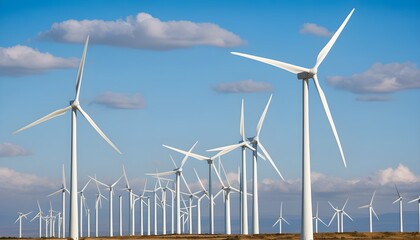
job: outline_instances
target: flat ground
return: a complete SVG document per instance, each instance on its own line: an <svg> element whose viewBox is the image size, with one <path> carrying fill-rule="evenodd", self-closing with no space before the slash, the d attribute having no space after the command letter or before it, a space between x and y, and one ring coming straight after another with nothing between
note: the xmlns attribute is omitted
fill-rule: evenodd
<svg viewBox="0 0 420 240"><path fill-rule="evenodd" d="M280 239L288 239L295 240L299 239L300 235L298 234L279 234L239 235L226 235L222 234L208 235L203 234L201 235L196 235L169 235L147 236L134 236L112 237L84 238L80 238L80 240L105 240L116 239L114 240L125 239L134 240L138 239L142 240L149 239L179 239L186 240L201 239L224 240L228 240L239 239L243 240L256 239L265 239L269 240ZM346 240L355 239L382 239L405 240L409 240L416 239L420 240L420 233L404 233L386 232L366 233L353 232L349 233L322 233L314 234L314 239L348 239ZM42 238L42 240L55 239L59 239L57 238ZM14 238L0 238L1 239L16 239ZM38 238L26 238L32 240Z"/></svg>

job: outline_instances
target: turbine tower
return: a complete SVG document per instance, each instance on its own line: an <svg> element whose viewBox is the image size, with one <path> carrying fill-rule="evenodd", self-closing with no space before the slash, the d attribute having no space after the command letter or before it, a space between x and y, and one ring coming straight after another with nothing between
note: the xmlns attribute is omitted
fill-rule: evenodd
<svg viewBox="0 0 420 240"><path fill-rule="evenodd" d="M42 236L42 220L43 216L42 218L43 213L40 206L39 202L37 199L37 203L39 211L34 217L34 218L29 221L31 222L36 218L38 217L39 219L39 227L38 225L39 231L39 238L43 237Z"/></svg>
<svg viewBox="0 0 420 240"><path fill-rule="evenodd" d="M23 212L18 212L19 215L15 222L15 223L19 221L19 238L22 238L22 218L23 218L27 219L27 215L31 214L32 212L33 211L29 212L25 214L21 213Z"/></svg>
<svg viewBox="0 0 420 240"><path fill-rule="evenodd" d="M399 217L400 223L399 221L400 227L400 232L403 232L403 205L402 207L403 203L403 198L400 194L396 185L395 186L396 190L398 195L398 197L393 203L393 204L397 202L399 202Z"/></svg>
<svg viewBox="0 0 420 240"><path fill-rule="evenodd" d="M302 80L303 108L303 124L302 155L302 198L301 239L313 239L312 214L312 206L310 168L310 152L309 129L309 111L308 90L309 79L313 79L314 82L334 135L344 164L346 167L346 162L339 138L330 111L326 98L317 78L318 68L325 58L339 36L353 13L354 9L352 10L336 32L327 44L321 51L318 56L315 66L311 69L298 66L283 62L241 53L232 52L232 54L255 60L283 69L292 73L297 74L298 79Z"/></svg>
<svg viewBox="0 0 420 240"><path fill-rule="evenodd" d="M89 39L89 35L86 40L82 57L79 67L76 84L76 90L75 99L72 101L70 101L70 106L57 110L45 116L14 132L14 134L34 126L51 119L56 117L62 115L71 109L72 114L71 127L71 170L70 203L70 238L73 238L73 240L78 240L78 211L77 188L77 138L76 140L77 132L77 120L76 118L77 112L80 112L81 114L90 124L106 142L112 146L119 154L122 154L119 149L115 146L90 117L82 108L79 101L80 89L82 80L84 65L87 49Z"/></svg>
<svg viewBox="0 0 420 240"><path fill-rule="evenodd" d="M197 201L197 234L201 234L201 201L204 197L208 197L206 198L209 199L208 192L205 188L195 168L194 167L194 171L199 182L200 186L202 190L195 193L196 194L200 194L201 192L201 196L196 196L198 200Z"/></svg>
<svg viewBox="0 0 420 240"><path fill-rule="evenodd" d="M319 217L319 210L318 212L319 205L317 201L316 215L315 213L315 217L314 215L313 220L315 220L315 233L318 233L318 221L319 221L325 225L326 226L328 225L320 218Z"/></svg>
<svg viewBox="0 0 420 240"><path fill-rule="evenodd" d="M376 191L374 191L374 192L371 199L370 203L367 205L365 205L358 208L368 208L369 210L369 231L372 232L372 213L374 214L378 221L379 219L376 213L373 208L373 201Z"/></svg>
<svg viewBox="0 0 420 240"><path fill-rule="evenodd" d="M124 190L128 191L129 195L129 222L130 234L132 237L135 233L134 234L135 229L134 224L134 219L133 194L132 189L130 186L126 173L124 165L123 166L123 174L125 181L126 185L124 189Z"/></svg>
<svg viewBox="0 0 420 240"><path fill-rule="evenodd" d="M80 221L79 219L80 226L80 230L79 228L80 233L79 236L82 237L83 235L83 209L84 207L86 212L86 199L84 195L84 192L91 180L90 178L88 181L80 191L79 194L80 192ZM64 235L64 230L63 233Z"/></svg>

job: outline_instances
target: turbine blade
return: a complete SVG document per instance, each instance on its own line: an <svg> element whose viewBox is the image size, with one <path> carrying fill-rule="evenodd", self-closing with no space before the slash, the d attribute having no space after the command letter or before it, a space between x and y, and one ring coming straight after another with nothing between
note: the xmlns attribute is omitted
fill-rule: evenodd
<svg viewBox="0 0 420 240"><path fill-rule="evenodd" d="M288 224L289 225L291 224L285 219L283 217L282 220Z"/></svg>
<svg viewBox="0 0 420 240"><path fill-rule="evenodd" d="M318 218L318 220L326 226L328 225L322 220L323 219Z"/></svg>
<svg viewBox="0 0 420 240"><path fill-rule="evenodd" d="M146 190L147 182L147 178L146 178L143 190L141 197L142 195L143 197Z"/></svg>
<svg viewBox="0 0 420 240"><path fill-rule="evenodd" d="M62 192L63 188L61 188L56 191L46 196L48 197L52 196L58 193Z"/></svg>
<svg viewBox="0 0 420 240"><path fill-rule="evenodd" d="M123 168L123 174L126 184L127 189L130 189L129 181L128 180L125 169L124 165L122 166Z"/></svg>
<svg viewBox="0 0 420 240"><path fill-rule="evenodd" d="M205 192L206 190L204 186L201 181L200 177L198 176L198 172L197 174L195 167L194 170L194 171L198 180L199 180L199 183L201 187Z"/></svg>
<svg viewBox="0 0 420 240"><path fill-rule="evenodd" d="M267 160L264 155L257 151L257 153L258 157L259 157L265 161Z"/></svg>
<svg viewBox="0 0 420 240"><path fill-rule="evenodd" d="M184 157L181 163L180 168L184 167L183 166L186 162L188 158L188 155L184 156ZM197 140L193 146L192 146L188 152L191 153L192 151L195 147L198 142Z"/></svg>
<svg viewBox="0 0 420 240"><path fill-rule="evenodd" d="M37 203L39 211L40 212L42 212L40 205L38 200L37 199Z"/></svg>
<svg viewBox="0 0 420 240"><path fill-rule="evenodd" d="M337 212L335 212L328 225L328 228L332 222L337 214Z"/></svg>
<svg viewBox="0 0 420 240"><path fill-rule="evenodd" d="M123 154L120 151L110 140L102 131L91 118L82 108L80 105L77 108L85 118L98 133L98 134L120 154Z"/></svg>
<svg viewBox="0 0 420 240"><path fill-rule="evenodd" d="M343 206L341 210L344 210L345 206L346 208L346 204L347 204L349 199L347 197L347 199Z"/></svg>
<svg viewBox="0 0 420 240"><path fill-rule="evenodd" d="M343 214L348 217L352 222L354 220L344 211L343 210Z"/></svg>
<svg viewBox="0 0 420 240"><path fill-rule="evenodd" d="M120 181L123 176L121 176L110 186L113 187Z"/></svg>
<svg viewBox="0 0 420 240"><path fill-rule="evenodd" d="M89 177L97 183L102 185L108 188L109 186L110 188L110 186L100 181L95 178L93 178L89 176ZM99 191L99 188L98 189Z"/></svg>
<svg viewBox="0 0 420 240"><path fill-rule="evenodd" d="M75 100L78 100L79 98L80 92L80 88L83 75L84 65L85 60L86 56L87 48L88 46L89 36L87 36L87 40L86 38L84 49L80 63L77 77L76 84L76 93Z"/></svg>
<svg viewBox="0 0 420 240"><path fill-rule="evenodd" d="M412 203L416 201L420 201L420 197L415 199L414 199L408 202L408 203Z"/></svg>
<svg viewBox="0 0 420 240"><path fill-rule="evenodd" d="M326 114L328 119L334 135L341 155L344 166L347 167L346 162L344 155L339 137L330 111L325 95L320 85L319 84L317 77L317 75L314 75L313 78L314 82L320 98Z"/></svg>
<svg viewBox="0 0 420 240"><path fill-rule="evenodd" d="M379 219L376 213L373 208L372 206L372 211L379 222Z"/></svg>
<svg viewBox="0 0 420 240"><path fill-rule="evenodd" d="M244 99L242 99L241 105L240 122L240 134L242 138L242 139L245 143L245 138L244 121Z"/></svg>
<svg viewBox="0 0 420 240"><path fill-rule="evenodd" d="M370 203L371 206L373 202L373 201L376 191L377 190L375 190L372 196Z"/></svg>
<svg viewBox="0 0 420 240"><path fill-rule="evenodd" d="M219 152L219 153L212 157L212 159L214 159L221 156L226 154L238 148L243 146L244 144L245 143L241 143L237 144L231 145L231 147L226 148L223 150Z"/></svg>
<svg viewBox="0 0 420 240"><path fill-rule="evenodd" d="M153 173L148 173L144 175L153 176L163 176L167 175L174 174L177 172L175 171L166 171L168 172Z"/></svg>
<svg viewBox="0 0 420 240"><path fill-rule="evenodd" d="M236 55L240 56L258 61L277 67L283 69L292 73L297 74L301 72L307 72L311 71L309 69L298 66L283 62L270 59L241 53L233 52L230 53Z"/></svg>
<svg viewBox="0 0 420 240"><path fill-rule="evenodd" d="M264 154L267 158L273 167L279 175L280 176L283 181L284 179L282 175L275 164L271 157L264 147L261 143L259 143L259 147L260 147Z"/></svg>
<svg viewBox="0 0 420 240"><path fill-rule="evenodd" d="M371 206L369 205L365 205L358 207L359 208L367 208Z"/></svg>
<svg viewBox="0 0 420 240"><path fill-rule="evenodd" d="M224 186L224 185L220 175L215 166L212 164L213 167L215 171L216 175L220 182L223 188Z"/></svg>
<svg viewBox="0 0 420 240"><path fill-rule="evenodd" d="M62 184L64 189L67 189L66 184L65 172L64 167L64 163L62 166Z"/></svg>
<svg viewBox="0 0 420 240"><path fill-rule="evenodd" d="M280 218L273 224L272 228L273 227L278 223L279 223L280 219Z"/></svg>
<svg viewBox="0 0 420 240"><path fill-rule="evenodd" d="M229 180L227 176L227 174L225 170L223 165L221 163L222 172L223 170L224 175L229 187L231 187L230 181Z"/></svg>
<svg viewBox="0 0 420 240"><path fill-rule="evenodd" d="M353 13L355 9L353 8L344 21L329 41L325 46L320 52L318 55L316 63L314 67L316 70L325 58L337 39L346 25L348 21Z"/></svg>
<svg viewBox="0 0 420 240"><path fill-rule="evenodd" d="M208 158L195 153L187 152L183 150L178 149L170 146L164 145L163 146L169 149L173 150L182 154L187 155L194 158L198 160L208 160Z"/></svg>
<svg viewBox="0 0 420 240"><path fill-rule="evenodd" d="M57 110L35 121L31 123L26 126L19 129L12 133L14 134L18 133L22 131L32 127L41 123L49 120L56 117L63 115L64 113L72 108L73 107L70 106L60 109Z"/></svg>
<svg viewBox="0 0 420 240"><path fill-rule="evenodd" d="M272 98L272 94L271 94L269 99L263 112L257 125L256 132L256 137L258 140L260 132L265 118L266 114Z"/></svg>
<svg viewBox="0 0 420 240"><path fill-rule="evenodd" d="M182 179L188 190L191 195L192 193L183 175L184 174L180 174Z"/></svg>
<svg viewBox="0 0 420 240"><path fill-rule="evenodd" d="M175 167L175 168L179 168L178 167L175 162L171 154L169 154L169 156L171 160Z"/></svg>
<svg viewBox="0 0 420 240"><path fill-rule="evenodd" d="M397 187L395 183L395 187L399 198L401 198L401 196Z"/></svg>
<svg viewBox="0 0 420 240"><path fill-rule="evenodd" d="M91 181L91 179L88 180L88 181L84 186L81 191L81 192L85 192L84 191L88 185Z"/></svg>

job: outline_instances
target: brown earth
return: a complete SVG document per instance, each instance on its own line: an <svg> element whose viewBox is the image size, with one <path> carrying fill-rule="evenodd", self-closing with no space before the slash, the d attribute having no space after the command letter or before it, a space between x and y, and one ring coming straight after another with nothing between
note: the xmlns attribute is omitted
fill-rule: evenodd
<svg viewBox="0 0 420 240"><path fill-rule="evenodd" d="M226 235L222 234L208 235L204 234L200 235L196 235L169 235L147 236L130 236L116 237L80 238L80 240L109 240L113 239L117 240L122 239L134 240L141 239L139 240L154 239L173 239L188 240L201 239L224 240L231 240L238 239L242 240L257 239L265 239L269 240L280 239L285 239L298 240L300 236L299 234L280 234L238 235ZM353 232L348 233L314 233L314 239L348 239L346 240L355 239L381 239L404 240L412 240L416 239L420 240L420 233L407 233L385 232L367 233ZM59 238L42 238L41 240L57 239ZM1 239L16 239L14 238L0 238ZM38 238L25 238L33 240ZM20 239L24 240L24 238Z"/></svg>

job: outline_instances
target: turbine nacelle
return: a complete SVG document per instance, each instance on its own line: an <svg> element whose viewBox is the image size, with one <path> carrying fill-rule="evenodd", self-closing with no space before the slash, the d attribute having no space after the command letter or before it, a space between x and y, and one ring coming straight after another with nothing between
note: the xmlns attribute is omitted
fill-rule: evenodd
<svg viewBox="0 0 420 240"><path fill-rule="evenodd" d="M301 72L297 74L297 78L300 80L306 80L312 78L313 78L313 77L316 73L317 72L313 73L313 70L308 71L310 72Z"/></svg>

